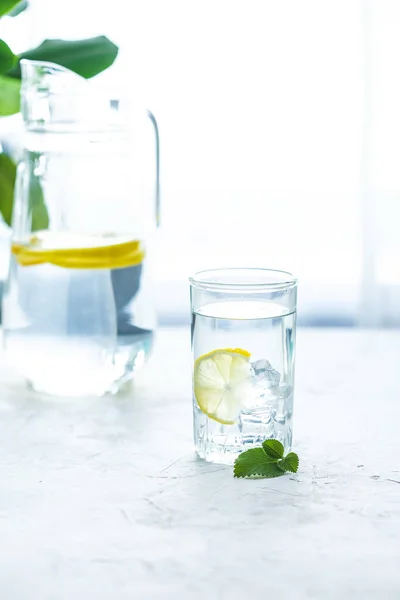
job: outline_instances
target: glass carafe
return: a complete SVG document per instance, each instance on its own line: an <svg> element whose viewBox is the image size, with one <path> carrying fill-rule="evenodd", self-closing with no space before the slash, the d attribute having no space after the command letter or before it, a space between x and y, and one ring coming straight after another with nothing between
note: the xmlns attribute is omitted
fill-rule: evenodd
<svg viewBox="0 0 400 600"><path fill-rule="evenodd" d="M8 280L3 300L4 343L7 357L35 390L56 395L69 396L100 395L117 392L144 362L151 349L155 325L151 279L149 271L149 244L159 221L159 145L157 124L151 112L134 108L129 98L111 98L89 81L55 64L23 60L21 100L25 131L23 155L17 171L13 216L11 258Z"/></svg>

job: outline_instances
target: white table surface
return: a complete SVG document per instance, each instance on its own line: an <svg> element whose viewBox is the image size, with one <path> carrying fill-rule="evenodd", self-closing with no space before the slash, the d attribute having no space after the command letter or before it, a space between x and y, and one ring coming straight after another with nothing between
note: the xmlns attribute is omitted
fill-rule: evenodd
<svg viewBox="0 0 400 600"><path fill-rule="evenodd" d="M400 588L400 331L298 330L294 447L301 459L299 474L272 480L234 480L231 469L196 460L192 452L189 332L185 329L160 331L154 355L128 397L62 401L29 393L0 359L0 594L1 600L127 600L137 599L228 600L246 598L349 600L399 600Z"/></svg>

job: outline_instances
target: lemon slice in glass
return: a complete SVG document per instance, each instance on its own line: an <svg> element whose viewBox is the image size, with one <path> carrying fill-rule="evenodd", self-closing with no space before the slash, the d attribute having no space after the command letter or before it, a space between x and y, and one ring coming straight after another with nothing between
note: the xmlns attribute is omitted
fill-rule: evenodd
<svg viewBox="0 0 400 600"><path fill-rule="evenodd" d="M199 357L194 363L194 392L196 400L200 408L208 417L222 424L234 424L237 420L250 388L251 368L249 360L251 354L245 350L239 348L218 349Z"/></svg>

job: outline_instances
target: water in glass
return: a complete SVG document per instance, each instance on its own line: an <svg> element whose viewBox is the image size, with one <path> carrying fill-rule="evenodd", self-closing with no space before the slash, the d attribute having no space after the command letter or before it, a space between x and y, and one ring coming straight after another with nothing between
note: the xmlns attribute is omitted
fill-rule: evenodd
<svg viewBox="0 0 400 600"><path fill-rule="evenodd" d="M199 456L209 461L231 464L241 451L260 445L265 438L276 438L282 442L287 452L291 448L292 439L293 384L294 376L295 316L286 306L267 301L237 299L210 303L200 307L192 315L192 345L194 364L194 387L193 398L195 447ZM218 356L217 366L222 372L225 367L224 361L235 360L245 384L241 383L237 403L233 405L229 387L221 380L222 393L212 398L212 415L205 413L201 388L196 389L196 370L209 354L211 358ZM205 373L201 384L210 390L214 376L211 368L210 374ZM230 403L231 409L222 410L224 402Z"/></svg>

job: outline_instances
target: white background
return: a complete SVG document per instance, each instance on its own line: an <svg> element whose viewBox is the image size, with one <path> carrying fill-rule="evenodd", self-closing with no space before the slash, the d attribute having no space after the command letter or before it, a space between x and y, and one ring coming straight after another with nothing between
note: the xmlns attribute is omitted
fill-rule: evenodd
<svg viewBox="0 0 400 600"><path fill-rule="evenodd" d="M400 240L398 233L400 214L400 5L396 0L167 0L116 0L112 2L31 0L31 10L7 25L8 40L15 52L37 44L45 37L75 38L106 34L121 47L117 63L100 78L111 85L125 84L136 92L138 102L151 109L159 120L161 138L162 182L162 225L158 237L158 254L155 269L161 319L177 323L188 318L187 276L197 269L236 264L291 269L300 278L300 315L306 323L387 325L400 324Z"/></svg>

